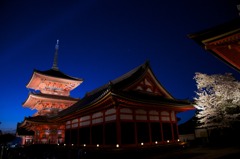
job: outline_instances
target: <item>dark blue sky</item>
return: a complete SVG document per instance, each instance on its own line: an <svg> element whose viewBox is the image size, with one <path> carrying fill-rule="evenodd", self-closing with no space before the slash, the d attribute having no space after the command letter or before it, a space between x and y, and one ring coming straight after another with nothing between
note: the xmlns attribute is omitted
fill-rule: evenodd
<svg viewBox="0 0 240 159"><path fill-rule="evenodd" d="M21 106L26 99L29 91L25 86L29 81L34 69L43 70L47 70L52 67L56 40L60 40L58 64L60 70L71 76L83 78L84 82L75 90L70 94L74 97L82 97L88 92L118 77L148 60L155 74L164 87L177 99L193 99L196 89L196 85L193 79L195 72L200 72L210 74L230 72L239 77L238 73L213 56L187 37L188 34L197 32L231 20L238 17L237 1L233 0L201 0L197 1L189 0L170 0L166 1L158 0L98 0L94 1L90 0L68 0L64 1L54 0L2 0L0 3L0 65L1 77L0 79L2 86L0 105L0 129L7 131L16 129L17 122L22 122L25 116L31 116L35 112ZM178 114L183 123L194 114L193 110L189 112Z"/></svg>

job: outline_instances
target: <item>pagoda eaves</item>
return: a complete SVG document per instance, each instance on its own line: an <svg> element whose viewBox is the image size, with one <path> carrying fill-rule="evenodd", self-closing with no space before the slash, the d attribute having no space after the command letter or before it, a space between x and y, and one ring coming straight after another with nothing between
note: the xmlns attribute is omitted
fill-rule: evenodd
<svg viewBox="0 0 240 159"><path fill-rule="evenodd" d="M45 94L40 94L30 93L26 101L23 104L22 103L23 107L27 107L33 110L34 109L36 109L38 112L33 116L40 115L51 114L55 114L62 110L67 108L71 106L76 103L79 99L66 96L49 95Z"/></svg>
<svg viewBox="0 0 240 159"><path fill-rule="evenodd" d="M66 75L60 71L59 70L49 69L51 70L43 71L34 70L33 74L30 81L27 85L26 87L29 88L36 90L40 90L41 93L50 94L60 95L64 96L68 96L70 95L70 91L74 89L80 85L83 81L82 79L78 78L76 78Z"/></svg>

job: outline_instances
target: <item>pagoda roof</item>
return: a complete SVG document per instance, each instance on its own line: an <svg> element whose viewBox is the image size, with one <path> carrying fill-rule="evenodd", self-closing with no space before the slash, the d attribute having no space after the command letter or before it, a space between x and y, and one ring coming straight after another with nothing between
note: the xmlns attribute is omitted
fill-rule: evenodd
<svg viewBox="0 0 240 159"><path fill-rule="evenodd" d="M64 79L71 80L79 81L83 81L83 79L74 77L67 75L59 70L57 69L50 69L45 71L41 71L36 69L34 69L34 72L47 76L51 76L52 77Z"/></svg>
<svg viewBox="0 0 240 159"><path fill-rule="evenodd" d="M81 99L79 98L74 98L70 96L66 96L54 95L48 94L38 93L30 92L28 96L29 99L30 96L39 97L37 98L52 99L63 100L78 101Z"/></svg>
<svg viewBox="0 0 240 159"><path fill-rule="evenodd" d="M34 131L30 130L28 130L25 128L21 127L21 123L17 123L17 130L16 131L18 135L34 135Z"/></svg>
<svg viewBox="0 0 240 159"><path fill-rule="evenodd" d="M49 118L46 116L34 116L32 117L25 117L25 120L35 122L39 122L48 123L49 122Z"/></svg>
<svg viewBox="0 0 240 159"><path fill-rule="evenodd" d="M86 94L84 98L81 99L81 100L70 107L66 109L61 111L56 117L56 118L60 118L73 113L73 114L86 108L90 108L93 105L99 101L108 97L113 97L123 98L126 100L133 101L137 103L150 104L159 106L163 106L165 107L167 105L180 108L186 107L187 110L193 109L193 107L189 101L185 100L179 100L172 97L163 87L160 83L158 83L165 94L165 95L161 96L151 93L145 92L145 93L137 91L128 90L124 90L127 88L135 82L139 80L138 79L143 77L149 70L152 71L149 63L148 61L143 64L137 67L125 74L90 92Z"/></svg>
<svg viewBox="0 0 240 159"><path fill-rule="evenodd" d="M24 106L28 106L31 98L33 97L35 98L49 100L57 100L72 101L76 101L76 102L80 100L79 98L75 98L68 96L53 95L49 94L36 93L30 92L28 95L28 97L25 102L24 101L22 105Z"/></svg>
<svg viewBox="0 0 240 159"><path fill-rule="evenodd" d="M34 89L37 90L41 89L42 87L41 85L46 81L59 83L63 83L65 88L66 86L67 88L66 90L64 87L65 92L62 93L69 94L70 91L74 89L78 86L83 82L83 79L79 78L77 78L70 76L67 75L57 69L51 69L44 71L42 71L34 69L30 80L26 86L28 88Z"/></svg>
<svg viewBox="0 0 240 159"><path fill-rule="evenodd" d="M25 117L23 122L21 123L19 123L18 127L21 128L26 128L27 131L28 129L28 127L33 124L39 124L37 125L42 124L54 124L54 125L57 123L52 122L51 117L47 116L39 116L41 115L37 116L29 117L31 116L27 117Z"/></svg>

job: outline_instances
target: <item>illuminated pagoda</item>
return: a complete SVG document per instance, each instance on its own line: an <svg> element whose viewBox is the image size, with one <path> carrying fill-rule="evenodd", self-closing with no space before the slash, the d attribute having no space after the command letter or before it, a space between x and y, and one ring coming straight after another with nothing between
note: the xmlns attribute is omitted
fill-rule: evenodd
<svg viewBox="0 0 240 159"><path fill-rule="evenodd" d="M35 143L54 143L63 142L64 136L64 125L60 124L53 123L49 121L50 118L55 116L61 111L71 106L80 100L78 98L74 98L70 96L70 91L74 89L80 85L84 81L81 79L69 76L61 72L58 68L57 64L58 50L59 46L57 41L53 65L51 69L46 71L34 70L31 78L29 82L26 87L32 90L29 94L27 100L23 103L23 107L29 108L33 110L38 110L32 117L25 118L24 122L20 125L24 128L34 131L34 139L33 139Z"/></svg>
<svg viewBox="0 0 240 159"><path fill-rule="evenodd" d="M145 62L145 63L114 80L88 93L78 102L71 107L60 112L52 121L57 122L65 122L65 141L66 145L74 145L92 147L114 147L123 147L151 146L161 144L178 143L178 127L176 114L182 112L195 109L189 101L176 99L164 88L156 78L150 66L149 62Z"/></svg>
<svg viewBox="0 0 240 159"><path fill-rule="evenodd" d="M240 23L240 18L237 18L225 23L196 33L190 34L187 36L192 39L209 52L213 54L216 57L227 64L231 67L240 72Z"/></svg>

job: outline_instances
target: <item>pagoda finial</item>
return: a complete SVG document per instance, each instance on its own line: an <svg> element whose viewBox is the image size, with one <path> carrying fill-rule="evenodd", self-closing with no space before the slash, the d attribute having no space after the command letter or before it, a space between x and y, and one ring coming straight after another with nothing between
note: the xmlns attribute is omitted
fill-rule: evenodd
<svg viewBox="0 0 240 159"><path fill-rule="evenodd" d="M57 70L58 70L57 61L58 63L58 54L59 44L59 40L57 40L57 43L55 47L55 51L54 60L53 64L52 69Z"/></svg>

